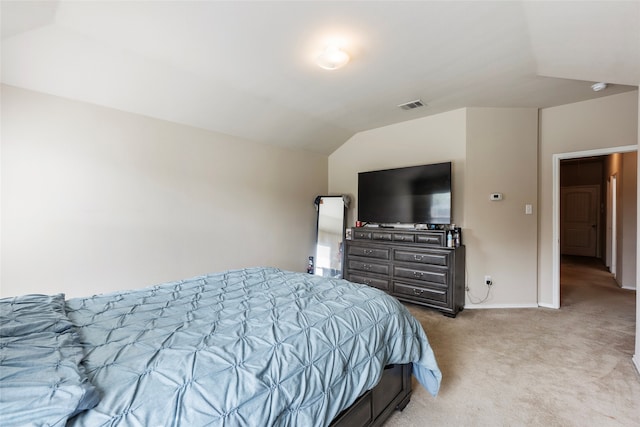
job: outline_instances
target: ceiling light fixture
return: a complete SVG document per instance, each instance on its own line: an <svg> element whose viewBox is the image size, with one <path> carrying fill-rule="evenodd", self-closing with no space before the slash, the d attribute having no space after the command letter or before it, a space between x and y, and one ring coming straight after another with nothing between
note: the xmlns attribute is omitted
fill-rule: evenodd
<svg viewBox="0 0 640 427"><path fill-rule="evenodd" d="M317 65L324 69L331 70L335 70L341 68L349 62L350 58L348 54L336 46L330 45L317 57L316 61Z"/></svg>
<svg viewBox="0 0 640 427"><path fill-rule="evenodd" d="M591 87L593 91L598 92L603 90L607 88L607 84L608 83L600 82L592 85Z"/></svg>

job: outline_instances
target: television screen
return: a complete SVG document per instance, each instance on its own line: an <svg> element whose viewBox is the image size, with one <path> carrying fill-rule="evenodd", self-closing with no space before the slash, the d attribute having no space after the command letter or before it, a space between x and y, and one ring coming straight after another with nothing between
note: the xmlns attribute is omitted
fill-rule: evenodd
<svg viewBox="0 0 640 427"><path fill-rule="evenodd" d="M389 224L399 223L436 224L451 224L451 162L358 173L358 220L368 223Z"/></svg>

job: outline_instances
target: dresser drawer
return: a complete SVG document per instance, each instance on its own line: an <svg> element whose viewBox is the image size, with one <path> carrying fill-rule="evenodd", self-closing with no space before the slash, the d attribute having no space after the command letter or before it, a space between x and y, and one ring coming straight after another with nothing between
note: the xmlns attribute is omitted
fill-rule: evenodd
<svg viewBox="0 0 640 427"><path fill-rule="evenodd" d="M395 278L404 278L428 283L439 286L446 287L448 284L448 269L435 267L423 269L394 265L393 274Z"/></svg>
<svg viewBox="0 0 640 427"><path fill-rule="evenodd" d="M372 238L372 232L367 230L355 229L353 231L353 237L354 239L367 240L371 240Z"/></svg>
<svg viewBox="0 0 640 427"><path fill-rule="evenodd" d="M450 264L449 259L452 253L443 251L420 251L408 249L395 249L393 255L393 260L398 261L416 263L433 265L446 267Z"/></svg>
<svg viewBox="0 0 640 427"><path fill-rule="evenodd" d="M444 232L426 232L422 233L416 234L416 243L428 244L429 245L439 246L440 247L445 246L445 236Z"/></svg>
<svg viewBox="0 0 640 427"><path fill-rule="evenodd" d="M413 233L399 233L395 232L397 233L393 233L393 241L401 242L414 243L415 241L415 234Z"/></svg>
<svg viewBox="0 0 640 427"><path fill-rule="evenodd" d="M445 288L431 288L394 281L393 284L393 294L399 297L404 297L419 300L441 306L446 306L448 303L448 290Z"/></svg>
<svg viewBox="0 0 640 427"><path fill-rule="evenodd" d="M355 256L371 258L386 260L390 260L391 249L389 248L368 247L364 246L353 245L349 245L348 248L348 252L347 252L349 256Z"/></svg>
<svg viewBox="0 0 640 427"><path fill-rule="evenodd" d="M387 231L380 231L376 232L371 232L372 237L371 238L372 240L385 241L392 241L392 233Z"/></svg>
<svg viewBox="0 0 640 427"><path fill-rule="evenodd" d="M465 245L451 248L446 247L446 230L375 227L351 228L351 238L346 240L344 251L344 261L345 279L380 289L405 302L409 302L438 310L447 316L454 317L464 308L465 298Z"/></svg>
<svg viewBox="0 0 640 427"><path fill-rule="evenodd" d="M349 273L349 280L356 283L360 283L386 291L390 291L390 283L388 279L385 279L369 277L355 273Z"/></svg>
<svg viewBox="0 0 640 427"><path fill-rule="evenodd" d="M360 261L358 260L349 260L348 267L351 270L356 270L365 272L374 273L385 275L389 275L390 269L389 265L385 264L380 264Z"/></svg>

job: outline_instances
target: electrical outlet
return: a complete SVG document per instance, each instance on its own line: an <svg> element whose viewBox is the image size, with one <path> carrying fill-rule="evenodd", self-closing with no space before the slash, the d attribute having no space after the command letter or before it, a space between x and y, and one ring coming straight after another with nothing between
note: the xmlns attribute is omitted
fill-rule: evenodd
<svg viewBox="0 0 640 427"><path fill-rule="evenodd" d="M487 275L486 275L484 279L485 281L485 285L490 286L492 285L492 280L491 276Z"/></svg>

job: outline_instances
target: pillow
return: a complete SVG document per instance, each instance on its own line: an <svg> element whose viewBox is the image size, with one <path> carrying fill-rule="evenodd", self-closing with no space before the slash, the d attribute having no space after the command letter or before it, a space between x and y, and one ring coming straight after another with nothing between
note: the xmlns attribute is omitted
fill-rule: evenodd
<svg viewBox="0 0 640 427"><path fill-rule="evenodd" d="M0 336L19 336L37 332L44 332L48 331L61 333L72 326L70 322L66 317L64 294L48 295L40 295L35 294L16 297L0 299Z"/></svg>
<svg viewBox="0 0 640 427"><path fill-rule="evenodd" d="M80 363L83 357L82 348L74 326L68 318L65 311L64 294L55 295L29 295L0 299L0 426L25 426L30 425L65 426L67 419L84 410L94 407L99 401L98 392L88 380Z"/></svg>

